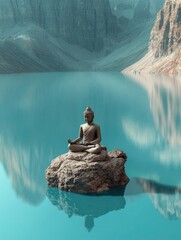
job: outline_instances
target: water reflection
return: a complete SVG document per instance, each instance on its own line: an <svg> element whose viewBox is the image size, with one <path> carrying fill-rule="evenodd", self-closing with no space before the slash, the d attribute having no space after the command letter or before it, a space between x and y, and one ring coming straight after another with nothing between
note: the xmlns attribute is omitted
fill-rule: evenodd
<svg viewBox="0 0 181 240"><path fill-rule="evenodd" d="M85 195L77 194L59 190L55 188L50 188L50 186L47 190L47 195L52 204L56 206L59 210L63 210L69 217L76 215L84 217L85 221L84 222L85 226L89 232L93 228L94 224L94 219L106 214L112 211L119 210L124 208L126 203L125 200L124 196L125 186L122 187L116 188L102 194L89 195Z"/></svg>
<svg viewBox="0 0 181 240"><path fill-rule="evenodd" d="M147 193L150 198L155 209L158 210L161 215L170 220L176 220L181 218L181 187L162 184L158 182L151 180L140 178L133 178L135 179L131 179L131 180L128 184L125 191L125 197L128 196L135 196L139 194L146 193Z"/></svg>
<svg viewBox="0 0 181 240"><path fill-rule="evenodd" d="M144 191L148 193L152 201L153 205L160 213L162 215L166 218L170 220L176 220L181 218L181 188L179 187L171 186L160 184L154 181L150 180L141 179L137 178L135 181L140 184L143 190Z"/></svg>
<svg viewBox="0 0 181 240"><path fill-rule="evenodd" d="M123 117L122 122L122 126L127 137L136 145L142 149L143 148L147 148L151 147L157 143L159 138L158 137L154 128L145 124L140 124L140 123L128 118Z"/></svg>
<svg viewBox="0 0 181 240"><path fill-rule="evenodd" d="M20 144L14 144L11 139L5 139L0 135L0 158L6 172L10 178L13 187L18 197L20 197L26 202L30 204L36 205L43 201L45 195L46 183L41 179L44 179L44 171L45 165L43 162L45 158L44 154L42 149L35 146L28 147L30 149L25 148Z"/></svg>
<svg viewBox="0 0 181 240"><path fill-rule="evenodd" d="M74 215L82 216L85 220L84 222L87 229L89 232L94 226L94 219L106 214L112 211L119 211L126 207L126 198L134 197L140 194L147 193L150 197L152 201L155 208L165 217L169 219L177 219L181 218L181 188L178 187L161 184L155 181L139 178L134 178L125 186L119 186L101 194L97 194L85 195L72 193L49 187L47 190L47 196L53 205L57 207L58 209L64 211L70 218Z"/></svg>
<svg viewBox="0 0 181 240"><path fill-rule="evenodd" d="M118 73L61 73L59 74L40 74L0 76L0 161L4 167L15 191L20 198L29 203L35 205L41 203L45 197L46 191L46 185L44 171L52 159L67 150L67 139L72 136L76 136L78 128L83 119L82 113L86 105L91 105L96 113L96 121L102 126L103 143L110 150L117 148L123 148L128 154L127 170L130 177L148 178L160 182L175 185L179 185L181 160L181 149L180 145L181 129L180 113L181 109L180 93L181 85L178 78L172 81L165 79L136 79L136 84ZM145 92L137 83L137 82L144 86L149 97L151 113L150 112ZM136 195L139 191L144 192L140 182L135 189ZM158 159L162 163L167 164L168 167L163 169L161 165L158 161L152 162ZM91 226L92 222L90 217L87 217L86 223ZM154 125L151 118L151 114L153 115ZM174 164L177 168L171 169ZM169 176L172 171L172 178Z"/></svg>
<svg viewBox="0 0 181 240"><path fill-rule="evenodd" d="M107 140L106 147L120 145L120 136L119 121L114 121L109 116L113 115L117 120L120 113L111 106L125 106L120 99L125 99L126 91L129 87L124 82L124 78L120 80L120 73L56 73L48 74L42 74L0 75L0 160L8 176L11 180L13 187L18 196L28 203L35 205L41 203L45 197L46 185L44 172L52 159L67 150L67 139L78 134L77 130L83 119L82 113L87 105L91 105L95 111L102 127L103 140ZM110 135L116 133L117 137L110 139ZM109 94L110 98L106 98Z"/></svg>
<svg viewBox="0 0 181 240"><path fill-rule="evenodd" d="M146 91L148 95L151 110L155 126L154 128L151 127L132 120L133 119L124 119L122 122L123 128L127 137L140 147L154 147L153 155L160 160L160 162L166 165L171 165L175 164L176 166L181 165L181 79L178 77L173 78L157 76L153 75L141 75L137 74L132 76L132 79L139 83Z"/></svg>
<svg viewBox="0 0 181 240"><path fill-rule="evenodd" d="M140 178L136 178L132 181L134 181L140 185L141 185L141 186L143 190L143 192L151 193L162 194L170 195L177 194L181 193L181 189L180 187L172 186L161 184L155 181L151 180L144 179Z"/></svg>

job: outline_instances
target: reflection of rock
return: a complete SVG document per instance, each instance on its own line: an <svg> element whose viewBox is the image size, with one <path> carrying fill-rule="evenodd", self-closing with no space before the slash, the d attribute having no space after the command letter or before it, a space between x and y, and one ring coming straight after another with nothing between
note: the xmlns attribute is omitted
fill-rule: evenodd
<svg viewBox="0 0 181 240"><path fill-rule="evenodd" d="M56 189L57 188L48 188L47 193L47 195L52 204L56 206L59 210L62 210L70 217L74 215L85 217L85 226L88 230L89 231L93 228L94 224L94 219L108 213L108 212L118 210L124 208L126 203L125 201L124 194L125 186L123 186L116 188L112 189L104 194L86 195L77 194L64 191Z"/></svg>
<svg viewBox="0 0 181 240"><path fill-rule="evenodd" d="M139 61L133 65L124 70L125 74L136 73L162 73L166 75L172 75L181 74L181 33L180 35L181 29L181 0L166 0L163 9L158 13L156 21L151 33L150 42L149 52Z"/></svg>
<svg viewBox="0 0 181 240"><path fill-rule="evenodd" d="M119 185L125 184L128 182L128 178L125 173L124 169L124 165L126 161L126 156L122 152L118 150L112 152L107 155L107 151L102 150L100 154L94 154L83 152L75 153L69 152L58 157L52 161L51 165L47 168L46 173L46 178L49 186L56 187L65 190L69 191L82 193L99 192L105 191L112 187Z"/></svg>
<svg viewBox="0 0 181 240"><path fill-rule="evenodd" d="M144 191L148 193L152 200L153 204L155 207L162 215L171 220L176 219L180 219L181 217L181 188L176 187L172 186L169 186L157 183L157 182L144 179L139 179L139 178L135 180L142 186L142 187Z"/></svg>

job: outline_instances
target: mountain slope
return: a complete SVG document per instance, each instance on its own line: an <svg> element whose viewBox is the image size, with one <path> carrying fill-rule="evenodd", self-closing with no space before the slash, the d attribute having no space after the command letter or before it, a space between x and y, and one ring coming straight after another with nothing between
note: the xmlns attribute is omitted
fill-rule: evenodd
<svg viewBox="0 0 181 240"><path fill-rule="evenodd" d="M158 14L153 28L151 33L149 51L141 60L124 70L123 73L127 74L136 73L161 73L169 75L181 74L181 14L181 0L166 0L165 4L162 10Z"/></svg>
<svg viewBox="0 0 181 240"><path fill-rule="evenodd" d="M2 1L0 4L0 21L0 27L4 28L13 27L18 24L19 26L23 23L32 23L38 26L46 31L53 36L64 40L71 44L74 44L85 48L91 51L99 51L103 48L104 44L103 42L104 38L116 35L118 30L116 17L112 14L111 9L109 4L109 0L60 0L18 0L14 1L8 0L6 2Z"/></svg>
<svg viewBox="0 0 181 240"><path fill-rule="evenodd" d="M84 62L80 60L83 54L86 56L86 50L81 55L81 49L78 47L73 47L69 44L62 40L57 41L57 39L53 37L41 28L33 24L27 24L23 26L16 26L3 37L0 41L0 72L3 73L25 72L60 71L67 71L79 69L80 70L87 69L88 65L84 60Z"/></svg>
<svg viewBox="0 0 181 240"><path fill-rule="evenodd" d="M114 9L110 7L111 0L39 0L2 0L0 3L0 73L26 72L59 71L81 71L92 70L99 71L105 70L118 71L128 66L141 58L147 50L149 38L148 35L152 26L154 15L159 6L152 4L152 0L118 0L117 3L120 11L118 15L114 14ZM129 19L124 14L127 10L129 4ZM158 0L159 3L164 0Z"/></svg>

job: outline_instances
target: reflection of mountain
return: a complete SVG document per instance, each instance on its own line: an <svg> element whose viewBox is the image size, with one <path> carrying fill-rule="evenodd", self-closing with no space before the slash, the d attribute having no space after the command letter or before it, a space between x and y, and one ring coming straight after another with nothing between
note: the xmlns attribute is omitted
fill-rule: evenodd
<svg viewBox="0 0 181 240"><path fill-rule="evenodd" d="M161 162L167 164L172 163L177 165L181 165L181 152L180 148L181 144L181 83L179 78L173 78L175 79L156 77L158 76L146 75L142 76L140 75L136 75L132 78L142 85L146 89L149 98L150 106L157 132L149 126L136 126L140 125L135 122L123 121L123 125L125 132L130 139L135 142L136 141L132 136L140 137L144 137L145 141L143 139L144 144L140 145L142 147L146 144L153 147L155 156L159 158ZM162 143L162 151L158 148ZM130 134L130 129L133 131ZM138 140L136 144L140 143Z"/></svg>
<svg viewBox="0 0 181 240"><path fill-rule="evenodd" d="M30 84L29 87L21 82L21 77L18 75L18 81L14 82L10 77L4 80L5 76L0 81L1 88L0 101L1 116L0 123L1 128L0 131L0 161L5 169L6 172L11 181L13 188L18 196L28 203L35 205L43 201L45 194L46 184L44 172L51 158L52 147L46 148L45 146L46 142L42 140L45 136L45 123L37 117L39 111L44 115L43 111L40 110L39 107L41 108L41 103L37 109L36 104L39 97L36 97L36 90L39 85L35 82Z"/></svg>
<svg viewBox="0 0 181 240"><path fill-rule="evenodd" d="M93 228L94 224L94 219L108 213L108 212L118 210L124 208L126 203L123 194L124 196L124 187L120 187L109 191L104 194L90 195L83 195L62 191L55 188L48 188L47 193L47 195L53 205L55 205L59 210L63 210L70 218L73 215L78 215L84 217L85 217L85 226L88 230L89 231Z"/></svg>
<svg viewBox="0 0 181 240"><path fill-rule="evenodd" d="M20 145L15 145L9 140L5 140L0 136L0 158L3 165L7 173L11 180L14 189L17 195L27 202L34 205L39 204L44 199L45 193L45 189L46 185L44 180L44 172L41 168L44 164L40 162L43 160L43 152L35 146L35 147L27 149Z"/></svg>
<svg viewBox="0 0 181 240"><path fill-rule="evenodd" d="M157 195L151 194L150 197L155 208L165 217L170 220L174 220L181 219L181 195L179 194L171 195L165 195L159 194L161 195Z"/></svg>
<svg viewBox="0 0 181 240"><path fill-rule="evenodd" d="M124 70L124 73L128 74L133 73L162 73L166 75L172 75L181 74L181 34L180 36L181 28L181 0L165 0L165 4L162 10L157 14L157 18L151 33L149 51L142 59L131 66Z"/></svg>
<svg viewBox="0 0 181 240"><path fill-rule="evenodd" d="M134 178L126 185L128 186L114 188L108 191L101 194L89 195L84 195L72 193L48 187L47 192L47 196L53 205L57 207L59 210L63 210L69 217L76 215L81 216L85 218L85 226L89 231L93 228L94 224L94 219L106 214L112 211L117 211L124 208L126 204L125 199L133 197L146 192L151 198L155 207L161 214L170 219L176 219L181 218L181 188L161 184L155 181L139 178Z"/></svg>
<svg viewBox="0 0 181 240"><path fill-rule="evenodd" d="M181 188L173 186L172 186L161 184L157 182L152 180L148 180L140 178L135 178L134 181L140 185L141 185L141 186L145 192L155 194L153 193L158 194L172 195L181 193Z"/></svg>
<svg viewBox="0 0 181 240"><path fill-rule="evenodd" d="M144 125L141 125L132 120L128 118L123 118L122 123L123 128L126 135L129 139L131 139L134 143L135 144L141 148L145 148L150 147L154 145L157 139L156 139L157 137L154 128ZM144 132L143 130L144 128Z"/></svg>
<svg viewBox="0 0 181 240"><path fill-rule="evenodd" d="M50 145L46 149L47 139L43 140L49 133L44 130L48 128L43 120L43 116L46 116L43 108L42 107L44 103L40 99L40 93L36 97L36 92L40 85L36 82L36 78L34 75L34 81L29 84L27 80L27 85L20 81L21 78L25 80L23 76L18 76L18 81L15 75L12 81L11 77L3 76L0 80L0 107L1 111L0 126L1 126L0 133L0 164L2 164L10 180L14 190L17 195L26 202L35 206L44 200L46 188L46 184L44 172L52 156L52 146ZM38 119L38 112L42 113L42 119ZM39 102L39 105L37 109L37 102Z"/></svg>
<svg viewBox="0 0 181 240"><path fill-rule="evenodd" d="M136 180L142 187L144 191L148 193L152 201L154 206L162 215L171 220L176 219L180 219L181 217L181 188L171 186L167 186L160 184L157 183L153 181L149 181L144 179L136 179Z"/></svg>

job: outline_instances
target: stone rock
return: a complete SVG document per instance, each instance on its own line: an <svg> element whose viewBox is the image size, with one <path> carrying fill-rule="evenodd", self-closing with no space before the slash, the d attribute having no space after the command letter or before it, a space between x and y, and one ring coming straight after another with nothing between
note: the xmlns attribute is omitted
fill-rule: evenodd
<svg viewBox="0 0 181 240"><path fill-rule="evenodd" d="M126 155L121 151L118 150L108 153L103 149L100 154L94 154L83 152L76 153L70 152L64 154L59 156L53 160L50 165L46 170L46 178L48 185L52 187L56 187L63 190L80 193L93 193L106 191L113 187L126 184L130 180L125 173L125 169L124 166L127 159L122 157Z"/></svg>
<svg viewBox="0 0 181 240"><path fill-rule="evenodd" d="M123 73L130 75L131 74L139 73L143 74L150 73L155 73L167 75L181 75L181 0L165 0L164 8L158 12L156 20L150 36L150 41L149 50L147 54L140 60L134 64L124 70L123 69Z"/></svg>
<svg viewBox="0 0 181 240"><path fill-rule="evenodd" d="M158 12L156 21L152 30L150 40L150 50L152 50L155 58L159 58L163 56L166 56L170 54L175 51L176 48L180 46L181 42L181 33L180 35L181 29L181 1L179 0L166 0L165 3L164 8Z"/></svg>
<svg viewBox="0 0 181 240"><path fill-rule="evenodd" d="M116 150L112 150L114 151L108 152L108 156L111 158L120 158L127 159L127 157L126 153L122 152L124 151Z"/></svg>

